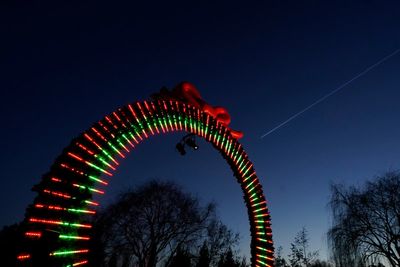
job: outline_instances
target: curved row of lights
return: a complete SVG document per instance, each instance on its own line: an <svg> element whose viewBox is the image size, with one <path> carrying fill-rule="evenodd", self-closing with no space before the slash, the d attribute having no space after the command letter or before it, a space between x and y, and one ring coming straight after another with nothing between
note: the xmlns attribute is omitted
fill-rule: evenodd
<svg viewBox="0 0 400 267"><path fill-rule="evenodd" d="M197 148L193 138L198 135L211 143L223 156L231 167L243 191L250 221L252 266L273 266L273 248L270 218L262 188L252 164L240 143L230 134L230 130L211 116L199 109L179 101L165 101L160 100L151 102L137 102L121 108L105 117L75 139L71 143L56 160L48 173L44 175L40 183L32 188L39 193L27 211L25 220L26 228L25 236L27 240L18 259L22 263L31 263L49 264L53 266L77 266L90 264L88 260L91 222L90 218L99 204L91 199L93 194L104 194L105 188L122 159L141 142L153 135L176 131L182 131L191 133L183 139L182 148L187 145L195 149Z"/></svg>

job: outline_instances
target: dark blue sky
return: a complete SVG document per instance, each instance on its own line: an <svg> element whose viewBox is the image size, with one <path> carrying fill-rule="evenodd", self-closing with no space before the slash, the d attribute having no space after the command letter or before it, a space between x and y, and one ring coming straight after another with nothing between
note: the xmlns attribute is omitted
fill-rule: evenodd
<svg viewBox="0 0 400 267"><path fill-rule="evenodd" d="M24 209L35 198L29 188L40 179L70 140L95 122L121 105L144 99L164 85L171 87L183 80L193 81L209 104L226 106L232 117L232 128L244 131L242 142L254 164L265 190L272 216L274 238L277 246L283 245L287 250L295 234L304 226L308 227L313 248L326 255L326 232L329 226L329 183L362 184L366 179L390 169L400 169L400 104L400 55L395 56L320 104L264 139L260 136L303 108L342 84L369 66L400 47L400 3L396 1L251 1L235 3L231 1L187 1L183 3L160 2L120 4L113 1L106 3L82 0L79 5L28 1L3 1L0 5L0 90L2 125L0 134L1 150L0 227L23 219ZM224 222L242 233L243 252L248 251L249 239L248 221L240 190L227 164L208 144L201 142L200 150L181 158L173 149L182 134L156 137L140 146L122 165L111 184L105 203L121 190L155 177L176 181L206 201L215 200L219 205L219 211Z"/></svg>

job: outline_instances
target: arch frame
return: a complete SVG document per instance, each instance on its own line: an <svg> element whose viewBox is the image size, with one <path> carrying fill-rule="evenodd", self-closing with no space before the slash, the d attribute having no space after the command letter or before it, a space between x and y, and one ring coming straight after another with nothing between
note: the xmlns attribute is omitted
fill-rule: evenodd
<svg viewBox="0 0 400 267"><path fill-rule="evenodd" d="M179 100L160 100L146 101L132 103L120 108L106 116L76 138L64 150L51 166L50 171L43 176L41 182L33 187L38 194L27 210L24 222L24 234L26 238L22 252L18 257L19 262L28 266L35 266L39 263L65 267L86 265L90 264L87 257L90 250L88 244L90 237L90 216L96 213L95 208L100 204L92 200L94 194L104 194L104 188L109 182L106 177L111 177L127 154L139 144L153 135L179 131L195 134L209 142L219 151L231 168L242 190L250 224L251 242L251 266L274 266L274 251L270 217L262 188L252 163L240 143L231 133L229 128L214 117L199 108Z"/></svg>

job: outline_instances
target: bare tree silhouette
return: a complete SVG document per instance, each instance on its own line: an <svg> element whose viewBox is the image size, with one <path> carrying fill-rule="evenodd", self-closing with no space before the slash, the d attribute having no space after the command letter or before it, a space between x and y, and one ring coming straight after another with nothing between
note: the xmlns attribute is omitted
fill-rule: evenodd
<svg viewBox="0 0 400 267"><path fill-rule="evenodd" d="M332 185L331 207L333 215L333 225L328 234L334 260L337 267L344 267L368 264L377 264L384 261L391 266L400 266L400 173L396 171L390 171L378 177L373 181L366 183L365 187L361 188L351 187L347 188L342 185Z"/></svg>

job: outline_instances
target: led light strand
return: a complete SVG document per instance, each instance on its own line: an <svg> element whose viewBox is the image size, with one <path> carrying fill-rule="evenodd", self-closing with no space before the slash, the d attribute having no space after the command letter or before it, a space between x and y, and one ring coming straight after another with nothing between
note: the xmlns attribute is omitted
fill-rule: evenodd
<svg viewBox="0 0 400 267"><path fill-rule="evenodd" d="M74 254L88 253L90 251L87 249L83 249L79 250L69 250L55 251L49 254L51 256L60 256Z"/></svg>
<svg viewBox="0 0 400 267"><path fill-rule="evenodd" d="M143 110L142 105L141 107L140 102L137 102L137 106L138 106L141 113L152 135L154 135L155 134L151 126L151 123L149 123L148 119L144 111Z"/></svg>
<svg viewBox="0 0 400 267"><path fill-rule="evenodd" d="M42 234L41 232L25 232L25 236L32 238L41 238Z"/></svg>
<svg viewBox="0 0 400 267"><path fill-rule="evenodd" d="M104 185L108 185L109 184L105 181L91 175L88 175L89 179L93 180L100 183Z"/></svg>
<svg viewBox="0 0 400 267"><path fill-rule="evenodd" d="M84 202L90 205L97 206L99 206L99 203L93 201L85 200Z"/></svg>
<svg viewBox="0 0 400 267"><path fill-rule="evenodd" d="M90 237L86 236L80 236L64 235L59 235L59 239L68 240L90 240Z"/></svg>
<svg viewBox="0 0 400 267"><path fill-rule="evenodd" d="M104 194L104 191L95 189L95 188L90 187L81 185L74 183L73 186L76 187L83 189L85 189L86 191L86 189L92 192L98 193L100 194Z"/></svg>
<svg viewBox="0 0 400 267"><path fill-rule="evenodd" d="M138 118L138 116L137 116L135 111L133 109L131 105L128 105L129 108L133 116L137 122L140 127L142 132L145 136L147 139L148 137L148 136L146 132L145 133L144 128L142 124ZM142 141L142 137L140 137L141 139Z"/></svg>
<svg viewBox="0 0 400 267"><path fill-rule="evenodd" d="M110 159L117 165L119 165L119 163L104 149L98 144L97 143L93 138L86 133L85 132L84 137L95 145L101 152L102 153L104 154Z"/></svg>
<svg viewBox="0 0 400 267"><path fill-rule="evenodd" d="M88 263L88 260L85 260L71 264L64 266L67 267L71 267L83 265Z"/></svg>
<svg viewBox="0 0 400 267"><path fill-rule="evenodd" d="M17 259L21 261L27 260L31 258L31 255L29 254L21 254L17 256Z"/></svg>
<svg viewBox="0 0 400 267"><path fill-rule="evenodd" d="M103 158L99 155L88 149L88 148L81 144L77 142L76 145L80 148L86 152L91 156L95 157L97 160L111 168L111 169L115 171L117 169L109 163Z"/></svg>
<svg viewBox="0 0 400 267"><path fill-rule="evenodd" d="M59 225L72 227L81 228L91 228L92 226L88 224L84 224L67 222L53 220L43 219L34 218L30 218L29 221L29 222L36 223L46 224L53 225Z"/></svg>

